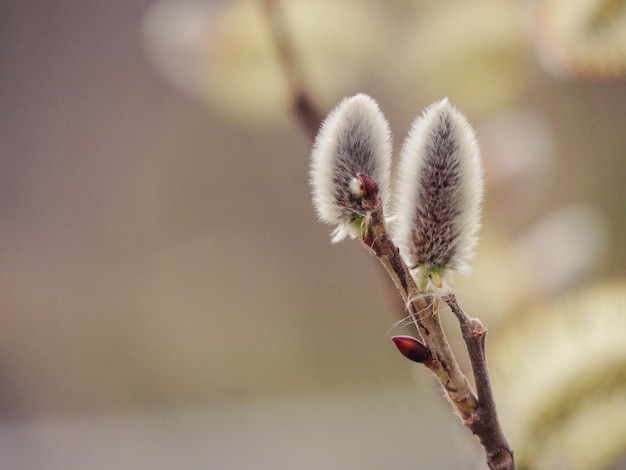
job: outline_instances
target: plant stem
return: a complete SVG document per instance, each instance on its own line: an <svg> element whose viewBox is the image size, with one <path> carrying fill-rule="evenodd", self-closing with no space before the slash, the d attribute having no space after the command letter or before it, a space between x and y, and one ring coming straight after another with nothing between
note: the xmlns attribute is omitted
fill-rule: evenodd
<svg viewBox="0 0 626 470"><path fill-rule="evenodd" d="M474 434L478 437L485 451L487 463L491 470L515 470L513 454L499 423L489 377L485 352L485 339L487 330L479 320L467 316L458 303L453 293L447 295L443 298L457 317L468 352L476 384L477 396L473 393L466 377L462 372L451 350L440 323L436 307L436 297L422 294L418 289L396 246L392 242L386 230L380 200L363 202L363 206L370 209L366 218L362 242L371 249L386 269L400 293L424 343L431 353L432 359L425 364L437 377L459 413L463 423Z"/></svg>
<svg viewBox="0 0 626 470"><path fill-rule="evenodd" d="M436 303L432 296L424 295L419 291L406 265L400 256L399 251L390 238L384 225L382 211L382 204L378 203L368 215L363 242L370 247L388 272L401 295L412 319L416 326L421 338L432 355L432 359L425 364L436 376L446 391L451 401L459 413L464 424L470 423L474 420L477 407L477 398L472 391L468 380L462 372L452 352L439 320L435 307Z"/></svg>
<svg viewBox="0 0 626 470"><path fill-rule="evenodd" d="M407 267L386 231L380 200L363 202L370 205L362 240L376 255L390 276L401 295L407 309L421 337L432 357L424 365L435 374L458 412L462 421L479 439L485 450L489 467L493 470L515 470L513 453L504 435L498 420L489 378L485 353L485 336L487 331L478 320L468 317L459 305L454 294L448 295L444 299L458 319L467 348L476 384L477 394L473 392L467 378L461 370L452 352L440 322L437 310L437 298L420 292ZM305 133L313 141L320 127L323 116L310 94L301 65L291 39L279 0L261 0L272 39L289 85L294 113Z"/></svg>
<svg viewBox="0 0 626 470"><path fill-rule="evenodd" d="M311 140L314 140L323 119L323 115L312 98L306 84L305 75L303 71L289 33L283 10L279 0L262 0L261 2L278 57L279 61L289 85L293 111L301 126Z"/></svg>
<svg viewBox="0 0 626 470"><path fill-rule="evenodd" d="M495 402L489 377L485 345L487 330L479 320L468 316L460 306L454 293L450 293L443 298L459 321L462 336L465 342L475 382L478 401L478 407L475 419L468 426L473 433L478 436L487 454L487 461L491 469L513 470L515 466L512 450L506 439L498 419Z"/></svg>

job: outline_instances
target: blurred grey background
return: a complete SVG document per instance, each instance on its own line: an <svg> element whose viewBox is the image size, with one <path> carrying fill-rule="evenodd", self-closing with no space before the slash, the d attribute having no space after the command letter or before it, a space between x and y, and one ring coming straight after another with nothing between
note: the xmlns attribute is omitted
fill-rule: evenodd
<svg viewBox="0 0 626 470"><path fill-rule="evenodd" d="M288 113L289 96L260 9L252 2L64 1L4 1L0 5L0 467L16 469L131 468L480 468L480 448L456 420L427 372L399 356L388 336L401 333L395 295L375 259L355 241L330 246L327 228L316 222L308 187L309 140ZM556 60L564 55L542 49L537 24L550 31L550 17L540 17L543 3L477 1L471 8L463 2L283 2L312 93L325 113L344 96L365 91L376 98L390 121L397 150L411 122L426 104L447 95L475 124L485 160L487 189L484 231L472 275L457 282L466 309L494 328L528 307L624 274L626 143L626 95L624 43L607 43L584 67L591 46L576 43L571 62ZM570 46L567 26L558 24L566 49Z"/></svg>

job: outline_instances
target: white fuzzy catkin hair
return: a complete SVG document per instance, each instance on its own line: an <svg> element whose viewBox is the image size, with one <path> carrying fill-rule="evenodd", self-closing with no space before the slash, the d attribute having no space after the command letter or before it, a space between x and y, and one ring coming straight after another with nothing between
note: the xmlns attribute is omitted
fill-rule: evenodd
<svg viewBox="0 0 626 470"><path fill-rule="evenodd" d="M360 216L364 216L358 196L354 190L353 181L358 173L366 174L378 184L380 196L384 206L388 205L390 180L392 146L390 129L386 119L373 99L362 93L342 100L324 121L316 137L311 156L310 177L314 206L320 220L334 226L333 243L341 240L348 235L354 236L353 224Z"/></svg>
<svg viewBox="0 0 626 470"><path fill-rule="evenodd" d="M402 256L411 268L419 268L419 275L425 276L434 271L439 272L444 280L451 271L467 273L469 269L468 261L472 256L480 226L481 206L483 194L482 166L474 131L466 119L446 98L430 105L413 123L402 148L395 201L396 207L392 230L395 243L399 246Z"/></svg>

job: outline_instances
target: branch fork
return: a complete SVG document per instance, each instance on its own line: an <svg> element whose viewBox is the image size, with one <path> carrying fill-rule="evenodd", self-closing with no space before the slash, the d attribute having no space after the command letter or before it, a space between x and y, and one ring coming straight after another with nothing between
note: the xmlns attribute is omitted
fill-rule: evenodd
<svg viewBox="0 0 626 470"><path fill-rule="evenodd" d="M478 437L485 450L489 467L493 470L514 470L515 466L512 449L508 443L499 423L488 373L485 344L487 329L478 319L469 317L462 309L453 293L444 294L443 299L458 319L461 331L468 353L476 386L476 394L472 389L467 378L463 373L451 349L439 319L437 311L437 296L420 292L397 248L393 243L386 230L382 209L379 199L373 201L364 199L363 206L369 208L364 224L362 241L379 260L387 271L404 300L407 310L417 329L421 340L428 351L430 357L422 363L435 374L458 413L463 424Z"/></svg>

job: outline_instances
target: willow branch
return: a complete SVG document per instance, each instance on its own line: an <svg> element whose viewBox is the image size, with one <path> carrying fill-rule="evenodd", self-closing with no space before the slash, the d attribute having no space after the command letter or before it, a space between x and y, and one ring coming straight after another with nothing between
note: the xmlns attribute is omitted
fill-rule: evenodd
<svg viewBox="0 0 626 470"><path fill-rule="evenodd" d="M513 454L499 423L487 368L485 349L486 329L479 320L467 316L458 303L454 294L447 295L444 299L458 318L467 348L476 384L477 395L475 395L453 354L439 320L436 299L420 292L398 250L391 240L386 230L380 199L373 201L364 201L363 206L370 209L365 220L362 238L363 243L371 249L386 269L400 293L424 343L432 357L424 363L438 378L458 412L464 425L478 437L485 451L488 467L493 470L515 470Z"/></svg>
<svg viewBox="0 0 626 470"><path fill-rule="evenodd" d="M464 425L473 422L477 408L477 398L474 394L467 379L452 352L439 320L436 310L436 303L433 297L421 294L406 265L400 256L399 251L390 238L383 223L382 204L377 201L365 221L365 228L362 240L374 253L388 272L404 301L407 309L420 335L432 357L425 364L437 377L461 417Z"/></svg>
<svg viewBox="0 0 626 470"><path fill-rule="evenodd" d="M499 424L488 374L485 352L485 340L486 330L478 320L468 317L461 309L453 294L444 299L458 318L467 348L476 384L477 393L475 394L452 352L440 322L437 310L437 298L420 292L407 267L386 231L380 199L364 199L363 206L367 211L361 240L376 255L396 286L430 356L423 364L435 374L464 423L479 439L485 450L489 467L493 470L515 470L513 455ZM324 116L312 97L306 82L304 73L287 26L280 0L260 0L279 61L289 86L292 110L300 125L310 139L314 140Z"/></svg>
<svg viewBox="0 0 626 470"><path fill-rule="evenodd" d="M465 313L459 304L454 293L450 293L443 298L459 321L461 332L466 345L475 382L478 401L478 407L474 421L467 425L473 433L478 436L486 452L488 463L491 469L514 469L513 451L507 441L498 419L495 402L489 377L485 345L487 330L479 319L470 317Z"/></svg>
<svg viewBox="0 0 626 470"><path fill-rule="evenodd" d="M292 109L302 128L309 138L313 141L323 119L323 115L317 106L311 95L305 79L305 74L294 47L294 43L289 33L288 26L279 0L261 0L262 5L269 28L270 34L276 50L280 64L283 69L290 91Z"/></svg>

